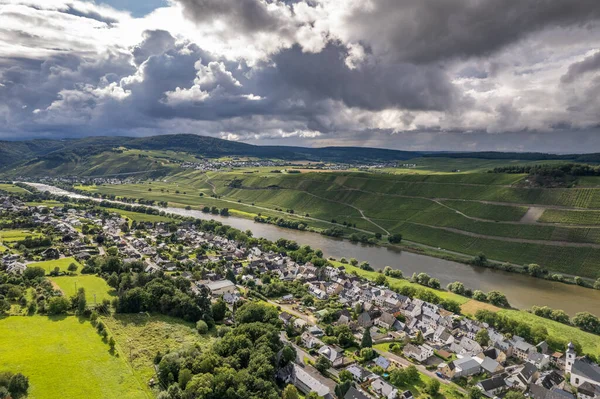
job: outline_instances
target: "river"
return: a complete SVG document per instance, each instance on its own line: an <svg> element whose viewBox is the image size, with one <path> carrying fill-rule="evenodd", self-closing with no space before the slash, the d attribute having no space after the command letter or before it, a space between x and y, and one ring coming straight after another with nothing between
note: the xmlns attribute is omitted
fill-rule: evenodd
<svg viewBox="0 0 600 399"><path fill-rule="evenodd" d="M452 281L461 281L467 287L484 291L498 290L504 293L512 306L523 309L530 308L535 305L540 306L548 306L554 309L561 309L571 315L581 311L587 311L600 316L600 291L531 277L520 274L473 266L392 248L363 245L310 232L288 229L269 224L257 223L251 220L230 216L226 217L218 215L207 214L200 211L169 207L159 209L169 213L198 218L218 220L240 230L251 230L256 237L261 237L274 241L280 238L284 238L296 241L301 245L306 245L321 249L326 257L342 258L355 258L360 261L368 261L374 269L381 269L388 265L395 269L400 269L407 277L413 273L425 272L441 281L443 287ZM54 194L65 195L76 198L91 198L66 191L53 186L36 183L27 183L42 191L48 191Z"/></svg>

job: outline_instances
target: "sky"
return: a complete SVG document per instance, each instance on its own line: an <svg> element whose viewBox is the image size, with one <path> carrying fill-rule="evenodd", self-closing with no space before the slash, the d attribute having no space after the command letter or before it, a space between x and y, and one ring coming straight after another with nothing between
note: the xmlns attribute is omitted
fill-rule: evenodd
<svg viewBox="0 0 600 399"><path fill-rule="evenodd" d="M485 151L600 152L600 6L597 0L117 0L96 1L66 0L0 0L0 139L67 138L109 135L143 136L160 134L193 133L262 145L363 146L412 150Z"/></svg>

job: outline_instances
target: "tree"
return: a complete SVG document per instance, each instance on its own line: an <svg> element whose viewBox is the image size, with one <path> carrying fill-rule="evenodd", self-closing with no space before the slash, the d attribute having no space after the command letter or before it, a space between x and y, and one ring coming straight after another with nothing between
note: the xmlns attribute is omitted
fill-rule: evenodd
<svg viewBox="0 0 600 399"><path fill-rule="evenodd" d="M336 385L334 392L338 398L344 398L344 397L352 385L352 381L350 380L346 380L341 383Z"/></svg>
<svg viewBox="0 0 600 399"><path fill-rule="evenodd" d="M185 390L185 389L187 385L191 380L193 376L192 372L189 369L185 368L181 370L180 370L179 374L178 383L181 390Z"/></svg>
<svg viewBox="0 0 600 399"><path fill-rule="evenodd" d="M525 397L522 393L517 391L511 390L503 397L506 399L525 399Z"/></svg>
<svg viewBox="0 0 600 399"><path fill-rule="evenodd" d="M67 269L69 272L73 273L77 271L78 267L75 263L70 263Z"/></svg>
<svg viewBox="0 0 600 399"><path fill-rule="evenodd" d="M109 344L111 352L112 351L114 351L116 343L116 342L112 336L111 336L109 340Z"/></svg>
<svg viewBox="0 0 600 399"><path fill-rule="evenodd" d="M388 241L393 244L399 244L402 240L402 234L398 233L393 233L395 234L390 234L388 237Z"/></svg>
<svg viewBox="0 0 600 399"><path fill-rule="evenodd" d="M367 328L364 333L361 342L361 348L371 348L372 346L372 338L370 332L370 328Z"/></svg>
<svg viewBox="0 0 600 399"><path fill-rule="evenodd" d="M439 392L441 383L436 379L431 379L426 385L425 390L428 394L432 396L436 396Z"/></svg>
<svg viewBox="0 0 600 399"><path fill-rule="evenodd" d="M308 399L321 399L323 398L316 393L317 392L312 391L308 393L305 398Z"/></svg>
<svg viewBox="0 0 600 399"><path fill-rule="evenodd" d="M223 320L225 316L227 310L227 306L225 302L221 299L219 299L211 306L211 310L212 314L214 320L218 322Z"/></svg>
<svg viewBox="0 0 600 399"><path fill-rule="evenodd" d="M487 329L483 328L476 333L475 337L475 341L479 343L482 347L486 347L488 345L490 338Z"/></svg>
<svg viewBox="0 0 600 399"><path fill-rule="evenodd" d="M441 285L440 281L439 280L435 278L431 278L428 282L428 286L435 289L439 289Z"/></svg>
<svg viewBox="0 0 600 399"><path fill-rule="evenodd" d="M487 301L492 304L496 306L505 307L510 307L509 303L505 295L502 293L498 291L490 291L487 295Z"/></svg>
<svg viewBox="0 0 600 399"><path fill-rule="evenodd" d="M471 399L479 399L483 398L483 395L481 390L475 387L473 387L469 389L468 394L468 398Z"/></svg>
<svg viewBox="0 0 600 399"><path fill-rule="evenodd" d="M199 333L203 335L207 333L209 329L208 325L207 324L204 320L198 320L196 324L196 328Z"/></svg>
<svg viewBox="0 0 600 399"><path fill-rule="evenodd" d="M21 397L26 395L29 387L29 382L27 377L20 373L12 375L9 381L8 386L8 390L13 397L13 398L17 399Z"/></svg>
<svg viewBox="0 0 600 399"><path fill-rule="evenodd" d="M340 381L344 382L345 381L351 381L353 380L353 376L352 373L347 370L341 370L339 373L339 377Z"/></svg>
<svg viewBox="0 0 600 399"><path fill-rule="evenodd" d="M315 363L315 367L317 370L323 374L330 368L332 367L332 363L329 360L322 356L320 356Z"/></svg>
<svg viewBox="0 0 600 399"><path fill-rule="evenodd" d="M54 297L49 299L48 304L48 314L53 315L65 314L69 308L70 304L68 299L62 296Z"/></svg>
<svg viewBox="0 0 600 399"><path fill-rule="evenodd" d="M295 386L290 384L288 384L284 389L282 395L282 399L299 399L300 397L298 392Z"/></svg>
<svg viewBox="0 0 600 399"><path fill-rule="evenodd" d="M422 345L424 342L424 338L422 333L421 330L418 330L417 334L414 340L415 343L419 345Z"/></svg>
<svg viewBox="0 0 600 399"><path fill-rule="evenodd" d="M574 325L586 331L596 333L600 333L600 321L597 317L592 314L588 312L579 312L573 317L572 321Z"/></svg>
<svg viewBox="0 0 600 399"><path fill-rule="evenodd" d="M77 311L79 315L83 315L87 307L87 302L85 294L85 289L82 287L78 289L78 292L76 296L77 307Z"/></svg>
<svg viewBox="0 0 600 399"><path fill-rule="evenodd" d="M363 361L367 361L371 360L376 357L376 352L371 348L364 348L360 350L360 355L363 360Z"/></svg>
<svg viewBox="0 0 600 399"><path fill-rule="evenodd" d="M234 271L231 269L227 269L226 276L227 280L228 280L235 284L237 283L236 277Z"/></svg>
<svg viewBox="0 0 600 399"><path fill-rule="evenodd" d="M529 265L528 266L528 272L531 276L538 277L542 275L543 273L542 267L537 264L531 264Z"/></svg>
<svg viewBox="0 0 600 399"><path fill-rule="evenodd" d="M463 283L457 281L449 284L448 283L447 289L452 292L460 295L464 295L465 291L465 288Z"/></svg>
<svg viewBox="0 0 600 399"><path fill-rule="evenodd" d="M405 370L406 375L409 382L413 383L417 382L420 378L419 372L418 371L414 365L409 365Z"/></svg>
<svg viewBox="0 0 600 399"><path fill-rule="evenodd" d="M385 285L387 284L387 280L384 274L378 274L374 280L377 285Z"/></svg>
<svg viewBox="0 0 600 399"><path fill-rule="evenodd" d="M286 345L282 350L281 362L282 362L281 366L284 366L288 364L296 359L297 355L296 349L292 346L290 345Z"/></svg>
<svg viewBox="0 0 600 399"><path fill-rule="evenodd" d="M487 301L487 297L483 291L479 290L475 290L473 293L473 299L483 302Z"/></svg>
<svg viewBox="0 0 600 399"><path fill-rule="evenodd" d="M41 267L33 266L35 267L27 267L23 273L23 277L28 280L31 280L45 276L45 270Z"/></svg>

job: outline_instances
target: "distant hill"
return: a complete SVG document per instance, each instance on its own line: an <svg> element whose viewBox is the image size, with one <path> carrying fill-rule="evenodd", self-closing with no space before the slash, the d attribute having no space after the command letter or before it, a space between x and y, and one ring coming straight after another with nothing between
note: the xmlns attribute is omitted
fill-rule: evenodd
<svg viewBox="0 0 600 399"><path fill-rule="evenodd" d="M421 152L359 147L330 147L314 148L283 146L260 146L191 134L177 134L137 138L129 137L94 137L78 139L14 141L0 141L0 174L11 176L68 175L99 175L112 173L134 173L142 171L153 171L159 174L168 172L168 168L160 162L160 158L147 158L126 153L119 156L115 149L122 148L147 151L172 151L186 153L193 156L208 157L234 156L294 160L353 162L399 161L420 157L434 157L531 160L565 160L577 162L600 162L600 154L575 154L563 155L535 153L474 152L465 153L451 152Z"/></svg>

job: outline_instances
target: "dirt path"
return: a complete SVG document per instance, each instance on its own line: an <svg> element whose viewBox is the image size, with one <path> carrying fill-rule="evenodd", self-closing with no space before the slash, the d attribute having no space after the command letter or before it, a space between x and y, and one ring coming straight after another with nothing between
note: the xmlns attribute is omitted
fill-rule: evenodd
<svg viewBox="0 0 600 399"><path fill-rule="evenodd" d="M600 244L559 241L545 240L536 240L520 238L514 238L497 236L493 236L475 233L470 232L454 228L429 225L420 223L408 222L413 224L431 228L456 233L470 237L487 239L506 242L525 243L554 246L567 247L592 248L600 249Z"/></svg>
<svg viewBox="0 0 600 399"><path fill-rule="evenodd" d="M544 212L546 208L540 207L530 207L527 211L523 216L519 222L521 223L532 224L537 224L546 225L549 223L538 223L538 219L541 217ZM555 224L551 224L549 225L553 225Z"/></svg>
<svg viewBox="0 0 600 399"><path fill-rule="evenodd" d="M336 203L350 207L356 210L360 213L362 219L366 220L367 221L383 231L388 235L390 234L389 231L388 231L373 221L364 214L363 210L362 210L357 207L350 204L339 201L333 200L327 198L321 197L315 194L308 192L309 191L297 190L299 191L316 198L330 202Z"/></svg>

